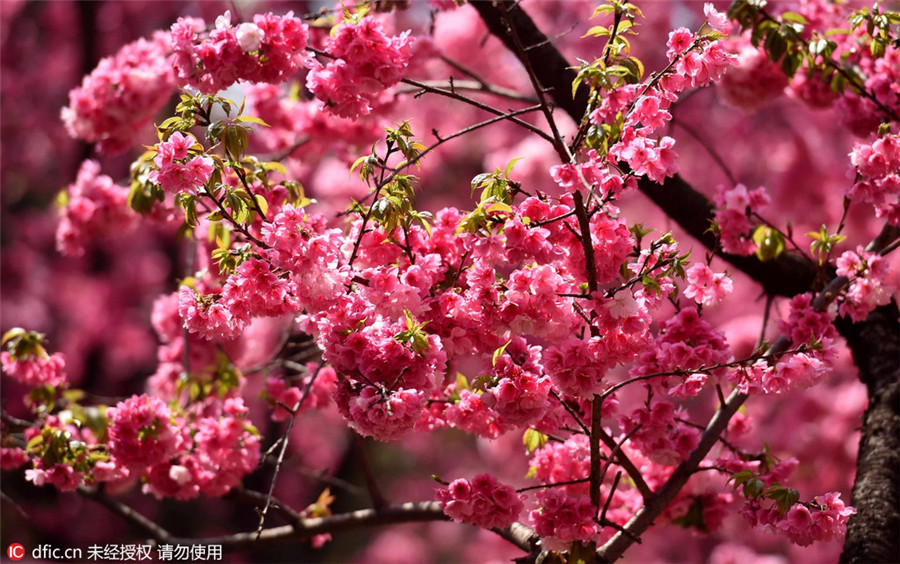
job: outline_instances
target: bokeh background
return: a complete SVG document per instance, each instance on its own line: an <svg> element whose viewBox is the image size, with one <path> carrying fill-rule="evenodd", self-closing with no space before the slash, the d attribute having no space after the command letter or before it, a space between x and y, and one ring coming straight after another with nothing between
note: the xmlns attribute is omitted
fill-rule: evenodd
<svg viewBox="0 0 900 564"><path fill-rule="evenodd" d="M155 298L176 289L176 279L185 275L190 247L169 229L147 226L93 243L80 258L63 257L55 250L56 194L73 181L82 160L94 157L114 180L123 181L140 145L156 142L152 130L145 131L132 152L108 157L67 136L59 117L69 92L104 57L112 55L124 44L169 27L178 16L199 16L210 22L228 8L240 19L259 11L312 13L324 7L321 3L116 1L46 2L0 0L0 161L0 331L19 326L46 333L52 350L66 353L69 380L105 404L144 391L156 368L157 340L149 320ZM748 112L726 104L721 91L706 88L678 103L670 136L676 137L683 175L708 196L731 175L751 188L764 184L774 199L766 218L780 226L790 219L795 235L838 223L842 210L843 189L849 185L847 155L855 139L831 109L813 109L789 96L777 97ZM743 446L759 450L764 439L776 455L790 453L801 461L793 484L805 499L834 489L849 499L865 390L857 380L848 351L843 351L834 378L814 389L747 403L756 427ZM341 534L318 550L302 542L226 556L229 561L390 562L505 562L521 553L492 534L455 524L431 523ZM431 435L414 434L400 444L364 444L387 497L394 501L433 499L432 473L451 479L488 471L511 484L524 485L528 462L519 434L486 441L448 430ZM92 501L26 483L21 470L3 473L0 543L65 547L142 542L143 535ZM513 126L502 124L446 145L423 163L420 206L433 211L447 205L468 206L472 176L523 156L513 175L523 186L554 192L548 170L555 157L541 141L525 137ZM458 74L440 56L462 63L492 83L529 93L527 78L513 56L489 35L471 6L433 12L436 5L417 1L388 25L397 32L409 28L431 35L417 45L411 75L435 80ZM277 496L302 509L327 486L337 497L335 511L365 507L368 501L350 437L336 412L304 414L292 431L288 459L278 481ZM835 560L841 546L831 543L803 549L754 531L735 513L716 534L701 536L674 526L659 526L626 556L630 562L822 562ZM120 493L121 499L179 536L204 536L256 529L254 506L235 499L160 502L133 489ZM348 164L374 140L363 137L357 143L296 150L286 163L324 210L334 213L365 188L347 174ZM571 61L596 57L603 44L582 38L595 4L589 1L525 1L525 8ZM665 66L665 39L669 30L680 25L696 28L702 22L702 3L671 0L640 3L647 16L633 50L650 71ZM368 127L411 118L413 129L425 138L433 127L445 134L485 118L479 111L443 99L401 97ZM734 271L736 292L728 302L706 314L724 329L737 352L750 352L759 334L764 303L759 287ZM621 205L627 218L661 230L674 229L677 238L700 255L703 251L640 194L631 194ZM260 396L262 376L248 374L245 396L253 403L253 420L267 438L264 449L280 435L281 424L271 422ZM867 241L878 231L865 206L853 206L849 212L847 250ZM14 416L28 417L20 399L27 390L5 377L2 381L2 410ZM245 479L248 488L265 491L273 472L269 464ZM258 354L266 344L266 327L259 328ZM574 126L560 115L564 132ZM785 304L776 300L775 311L786 311Z"/></svg>

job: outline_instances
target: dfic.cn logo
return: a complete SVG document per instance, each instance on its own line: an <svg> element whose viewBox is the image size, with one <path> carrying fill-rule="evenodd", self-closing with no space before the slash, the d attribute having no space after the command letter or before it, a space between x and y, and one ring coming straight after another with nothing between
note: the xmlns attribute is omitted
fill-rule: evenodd
<svg viewBox="0 0 900 564"><path fill-rule="evenodd" d="M21 560L25 556L25 551L24 546L18 543L13 544L9 545L7 552L9 558L15 561Z"/></svg>

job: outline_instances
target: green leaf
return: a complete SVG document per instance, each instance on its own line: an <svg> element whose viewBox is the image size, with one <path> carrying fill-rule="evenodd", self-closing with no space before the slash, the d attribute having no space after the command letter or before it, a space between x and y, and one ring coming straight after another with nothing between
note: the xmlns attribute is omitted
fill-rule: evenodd
<svg viewBox="0 0 900 564"><path fill-rule="evenodd" d="M605 15L612 14L616 9L614 5L610 4L604 4L597 7L592 14L591 19L595 18L599 15Z"/></svg>
<svg viewBox="0 0 900 564"><path fill-rule="evenodd" d="M259 118L255 116L249 115L244 115L235 119L234 121L240 123L248 122L257 124L266 127L270 127L266 122Z"/></svg>
<svg viewBox="0 0 900 564"><path fill-rule="evenodd" d="M734 481L734 487L735 489L745 483L750 479L754 477L754 473L750 469L746 469L732 475L727 482Z"/></svg>
<svg viewBox="0 0 900 564"><path fill-rule="evenodd" d="M415 319L409 310L405 309L403 312L404 316L406 325L408 330L413 331L418 327Z"/></svg>
<svg viewBox="0 0 900 564"><path fill-rule="evenodd" d="M40 448L43 442L43 436L40 434L34 437L29 441L24 449L26 453L36 454L36 453L40 452Z"/></svg>
<svg viewBox="0 0 900 564"><path fill-rule="evenodd" d="M543 447L547 442L549 438L548 436L534 429L530 428L524 432L523 439L523 443L525 446L528 453L532 452L539 448Z"/></svg>
<svg viewBox="0 0 900 564"><path fill-rule="evenodd" d="M843 94L847 84L847 80L843 74L837 71L833 76L830 86L833 92L839 94Z"/></svg>
<svg viewBox="0 0 900 564"><path fill-rule="evenodd" d="M281 173L286 176L287 172L283 164L275 161L271 161L273 162L268 162L263 165L264 170L269 171L273 170Z"/></svg>
<svg viewBox="0 0 900 564"><path fill-rule="evenodd" d="M13 339L27 335L27 331L20 327L16 327L9 330L3 334L2 341L0 344L6 344L9 340Z"/></svg>
<svg viewBox="0 0 900 564"><path fill-rule="evenodd" d="M752 239L758 246L755 254L760 261L765 262L776 259L785 251L785 241L783 236L780 232L765 225L760 225L754 231L752 235Z"/></svg>
<svg viewBox="0 0 900 564"><path fill-rule="evenodd" d="M804 16L798 13L794 12L785 12L781 14L781 20L804 25L808 25L809 23Z"/></svg>
<svg viewBox="0 0 900 564"><path fill-rule="evenodd" d="M750 499L755 499L760 496L765 486L765 483L757 478L753 478L746 482L743 487L743 493L745 498Z"/></svg>
<svg viewBox="0 0 900 564"><path fill-rule="evenodd" d="M764 46L771 60L776 61L780 60L785 53L788 47L787 40L780 34L778 30L773 30L767 37Z"/></svg>
<svg viewBox="0 0 900 564"><path fill-rule="evenodd" d="M611 30L606 26L592 26L581 38L590 37L605 37L611 35Z"/></svg>
<svg viewBox="0 0 900 564"><path fill-rule="evenodd" d="M181 120L181 118L177 116L173 116L163 121L157 128L159 130L164 130L168 129Z"/></svg>
<svg viewBox="0 0 900 564"><path fill-rule="evenodd" d="M492 358L492 366L496 366L497 359L503 354L504 354L505 350L511 342L512 338L503 345L494 351Z"/></svg>
<svg viewBox="0 0 900 564"><path fill-rule="evenodd" d="M513 209L508 205L502 202L496 202L487 207L486 211L490 213L495 212L500 212L513 213Z"/></svg>
<svg viewBox="0 0 900 564"><path fill-rule="evenodd" d="M507 178L512 171L515 166L519 161L523 159L523 157L517 157L512 159L508 162L506 167L504 173Z"/></svg>
<svg viewBox="0 0 900 564"><path fill-rule="evenodd" d="M782 60L781 69L784 74L789 78L794 76L799 69L803 62L803 58L802 54L798 52L787 54Z"/></svg>
<svg viewBox="0 0 900 564"><path fill-rule="evenodd" d="M254 198L259 208L265 216L268 211L268 203L266 199L260 194L254 194Z"/></svg>

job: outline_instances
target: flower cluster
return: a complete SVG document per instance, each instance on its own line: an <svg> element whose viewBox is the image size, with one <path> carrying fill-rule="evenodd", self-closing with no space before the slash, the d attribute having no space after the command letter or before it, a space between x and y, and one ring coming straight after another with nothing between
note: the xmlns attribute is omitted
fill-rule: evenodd
<svg viewBox="0 0 900 564"><path fill-rule="evenodd" d="M719 465L734 471L735 487L746 497L746 505L739 511L751 525L764 531L783 535L798 546L807 546L815 542L838 539L844 536L848 519L857 512L854 508L846 506L836 491L815 497L812 502L800 502L798 492L782 485L797 466L797 459L776 462L770 459L747 461L731 457L717 460Z"/></svg>
<svg viewBox="0 0 900 564"><path fill-rule="evenodd" d="M58 463L49 466L39 459L35 463L36 467L25 471L25 478L36 486L52 485L62 492L70 492L75 490L82 484L83 478L83 474L75 470L70 464Z"/></svg>
<svg viewBox="0 0 900 564"><path fill-rule="evenodd" d="M208 340L230 340L237 337L249 322L249 318L236 315L222 299L220 294L198 292L196 289L184 285L178 291L178 312L186 328L191 332L199 335Z"/></svg>
<svg viewBox="0 0 900 564"><path fill-rule="evenodd" d="M151 171L149 177L150 181L160 185L163 190L172 194L177 194L183 192L194 194L209 181L214 169L212 157L193 155L197 141L191 134L185 135L179 132L174 132L168 140L157 144L156 149L156 155L153 159L156 170Z"/></svg>
<svg viewBox="0 0 900 564"><path fill-rule="evenodd" d="M845 505L836 491L821 496L817 496L811 504L796 503L784 514L775 507L765 509L758 507L755 512L749 508L745 508L742 512L753 525L766 531L780 533L799 546L807 546L815 542L839 539L844 537L848 520L857 511L853 508Z"/></svg>
<svg viewBox="0 0 900 564"><path fill-rule="evenodd" d="M164 460L175 453L179 445L179 436L172 420L172 415L165 403L159 399L141 395L136 395L107 410L109 445L111 454L118 463L126 467L140 471Z"/></svg>
<svg viewBox="0 0 900 564"><path fill-rule="evenodd" d="M4 447L0 449L0 470L11 470L16 469L24 465L28 461L28 457L22 449L17 447L8 448Z"/></svg>
<svg viewBox="0 0 900 564"><path fill-rule="evenodd" d="M687 371L705 367L710 367L728 362L731 357L731 351L722 332L716 330L706 321L700 317L695 308L685 308L668 320L662 323L655 345L641 354L639 362L630 372L635 376L662 372ZM687 377L669 390L669 394L681 397L695 397L707 379L706 374L694 374ZM649 384L665 389L675 377L654 378Z"/></svg>
<svg viewBox="0 0 900 564"><path fill-rule="evenodd" d="M588 478L590 470L590 464L589 439L583 435L574 435L562 442L549 442L543 447L535 451L530 461L530 466L534 475L541 483L552 484L582 480ZM587 482L583 482L557 486L570 495L578 495L587 494L589 490Z"/></svg>
<svg viewBox="0 0 900 564"><path fill-rule="evenodd" d="M856 251L846 251L837 260L837 275L848 277L851 281L844 300L840 304L839 311L842 315L846 315L856 322L864 320L867 314L878 306L888 304L895 289L887 280L890 271L890 267L887 261L879 255L865 251L862 247L858 247Z"/></svg>
<svg viewBox="0 0 900 564"><path fill-rule="evenodd" d="M717 84L717 88L724 101L731 106L750 113L761 107L771 100L780 96L788 85L788 80L777 64L768 59L763 50L750 44L749 39L740 39L732 48L737 54L736 63Z"/></svg>
<svg viewBox="0 0 900 564"><path fill-rule="evenodd" d="M474 477L471 481L463 479L454 480L445 488L437 489L437 499L441 502L444 513L454 521L467 523L488 529L507 527L517 520L524 507L522 497L510 486L502 484L489 474L482 474Z"/></svg>
<svg viewBox="0 0 900 564"><path fill-rule="evenodd" d="M4 350L0 355L3 372L29 386L57 386L66 382L65 369L65 357L60 353L55 353L51 355L31 354L24 356L15 356Z"/></svg>
<svg viewBox="0 0 900 564"><path fill-rule="evenodd" d="M607 95L601 104L590 116L591 122L598 126L615 123L619 115L625 120L621 136L609 149L609 155L626 163L635 174L660 182L677 172L676 160L678 156L674 149L675 139L654 134L673 118L667 109L684 89L700 87L719 80L734 62L734 56L727 52L720 41L710 41L705 37L696 36L686 28L678 28L670 34L667 53L671 63L670 69L648 88L643 88L639 85L622 86ZM713 10L707 15L718 22L721 15Z"/></svg>
<svg viewBox="0 0 900 564"><path fill-rule="evenodd" d="M805 344L821 344L820 348L826 357L834 351L830 350L837 336L837 332L832 323L832 315L825 311L817 311L813 305L812 295L808 292L793 297L790 302L790 310L787 319L779 319L778 328L782 335L789 336L794 346L799 346Z"/></svg>
<svg viewBox="0 0 900 564"><path fill-rule="evenodd" d="M719 230L720 242L723 250L727 253L744 256L748 256L754 253L757 247L752 238L752 231L754 224L751 220L752 215L759 212L768 204L770 200L763 186L749 192L743 184L738 184L729 189L724 186L719 186L714 200L717 206L714 216Z"/></svg>
<svg viewBox="0 0 900 564"><path fill-rule="evenodd" d="M204 21L196 18L180 18L171 28L171 46L179 84L196 88L205 93L213 94L240 80L254 82L278 84L285 81L305 64L307 57L308 27L290 12L283 16L276 16L270 13L255 15L252 23L246 22L236 27L232 25L230 11L216 19L214 28L206 33Z"/></svg>
<svg viewBox="0 0 900 564"><path fill-rule="evenodd" d="M542 545L545 550L556 551L566 550L572 542L588 542L596 537L600 531L600 527L596 521L597 509L592 505L588 496L570 496L558 488L539 490L535 497L539 508L530 512L529 517L534 530L541 538Z"/></svg>
<svg viewBox="0 0 900 564"><path fill-rule="evenodd" d="M700 438L700 430L683 423L685 413L670 402L661 401L653 403L651 407L641 406L629 415L620 417L619 422L624 433L631 433L631 441L655 463L673 467L686 458L697 445Z"/></svg>
<svg viewBox="0 0 900 564"><path fill-rule="evenodd" d="M202 493L211 496L223 496L240 483L241 478L255 468L260 456L260 442L258 434L248 421L248 409L240 398L229 398L222 401L212 399L198 405L185 416L185 423L196 431L192 434L182 434L181 439L184 443L174 459L161 461L147 470L144 491L159 497L174 497L178 499L189 499Z"/></svg>
<svg viewBox="0 0 900 564"><path fill-rule="evenodd" d="M275 317L295 312L300 308L297 299L292 295L293 285L289 279L284 279L275 274L268 263L260 259L252 258L240 264L232 275L230 275L222 291L222 300L236 318L241 319L253 316L262 316Z"/></svg>
<svg viewBox="0 0 900 564"><path fill-rule="evenodd" d="M131 146L137 133L152 122L156 114L171 96L175 85L175 75L171 62L167 57L169 35L159 32L151 41L140 39L123 47L116 55L102 59L94 71L84 78L82 85L69 93L69 105L62 110L61 117L70 136L92 143L97 143L99 151L107 153L120 152Z"/></svg>
<svg viewBox="0 0 900 564"><path fill-rule="evenodd" d="M266 247L261 254L272 266L289 272L296 289L295 295L304 309L309 313L317 312L334 303L346 280L346 270L340 270L339 261L344 257L340 249L343 239L339 230L328 230L323 216L319 214L309 214L302 208L285 205L278 210L270 220L261 226L261 238Z"/></svg>
<svg viewBox="0 0 900 564"><path fill-rule="evenodd" d="M291 386L282 378L271 377L266 380L266 396L275 405L270 418L276 422L288 420L291 416L291 411L296 405L298 413L311 409L322 409L332 404L332 397L336 389L337 376L335 370L331 367L318 367L313 363L307 363L306 368L309 374L299 383L301 387ZM308 386L309 390L304 399L304 392Z"/></svg>
<svg viewBox="0 0 900 564"><path fill-rule="evenodd" d="M694 263L686 272L687 286L684 291L685 297L692 299L699 304L710 306L717 303L733 290L733 282L725 273L715 273L707 266L701 263Z"/></svg>
<svg viewBox="0 0 900 564"><path fill-rule="evenodd" d="M27 332L19 327L7 332L3 338L3 343L7 349L0 353L0 364L3 372L30 387L47 386L59 386L65 384L67 379L65 373L65 357L60 353L48 354L44 347L45 340L42 334L34 332Z"/></svg>
<svg viewBox="0 0 900 564"><path fill-rule="evenodd" d="M56 234L56 248L65 255L76 256L83 254L85 245L92 239L122 233L134 224L134 216L127 204L128 188L115 184L109 176L99 174L100 166L96 161L88 160L82 163L75 182L68 187L63 198L65 205L61 211L61 217Z"/></svg>
<svg viewBox="0 0 900 564"><path fill-rule="evenodd" d="M737 383L740 390L744 393L782 393L797 387L806 388L818 383L826 373L828 366L814 354L797 353L788 355L773 365L765 359L758 360L748 366L742 366L734 370L730 376L731 380Z"/></svg>
<svg viewBox="0 0 900 564"><path fill-rule="evenodd" d="M386 441L396 440L412 429L419 420L425 404L423 392L413 389L402 389L391 390L364 384L356 384L345 381L339 383L334 395L334 399L340 412L348 421L351 427L363 436L371 436L377 440Z"/></svg>
<svg viewBox="0 0 900 564"><path fill-rule="evenodd" d="M842 57L846 56L848 61L861 71L865 79L863 83L867 91L877 102L862 94L849 90L836 100L835 106L844 124L860 137L865 137L876 131L886 118L885 108L895 116L900 109L898 95L900 76L900 49L891 44L886 45L883 56L875 57L870 49L858 49L856 34L849 34L840 42L841 48L834 54ZM829 81L825 80L826 86Z"/></svg>
<svg viewBox="0 0 900 564"><path fill-rule="evenodd" d="M900 226L900 137L888 134L880 137L870 144L856 144L850 155L851 162L855 168L857 180L849 190L847 195L852 198L856 198L874 206L877 217L885 217L891 225Z"/></svg>
<svg viewBox="0 0 900 564"><path fill-rule="evenodd" d="M347 211L343 230L308 209L296 178L331 186L315 159L342 161L352 147L378 138L380 111L411 61L410 32L391 37L377 18L345 15L313 62L305 54L309 29L292 15L260 15L234 26L228 12L209 30L200 19L181 18L164 38L174 67L163 80L212 93L243 79L253 109L273 126L266 147L298 153L308 135L310 153L279 166L245 155L246 175L214 170L215 159L176 120L165 121L150 165L135 176L136 185L148 180L178 199L198 233L197 273L154 304L153 323L161 341L147 395L134 396L106 410L62 398L74 407L97 410L98 428L65 415L40 414L41 424L26 431L27 450L3 448L0 465L11 469L32 460L28 480L68 490L101 482L141 483L146 494L179 499L225 495L258 465L261 441L241 397L244 372L266 368L263 397L272 421L286 421L304 409L330 408L317 416L341 416L354 432L383 441L399 440L412 430L455 428L490 440L526 428L525 443L532 455L529 477L541 481L528 517L545 550L567 550L573 542L600 543L643 507L697 447L702 432L684 406L709 411L719 395L702 388L728 382L743 392L777 393L819 382L832 362L836 334L828 314L813 309L810 296L797 296L780 328L795 349L735 362L729 343L701 314L733 290L732 279L701 262L688 267L670 233L648 244L650 229L628 223L615 204L619 195L646 180L660 183L677 172L674 139L665 135L681 92L717 81L738 61L723 88L745 107L786 85L756 49L733 56L717 34L675 29L668 38L668 67L643 81L639 62L603 65L606 89L594 82L584 150L550 171L558 198L541 192L537 182L511 180L512 164L471 182L482 199L470 214L451 207L432 215L416 209L412 177L396 161L421 148L403 124L356 163L373 193ZM59 248L77 255L89 238L130 226L125 193L88 160L70 190L59 237ZM524 497L487 473L438 489L437 496L450 519L490 529L510 526L525 510ZM851 511L830 493L812 503L764 509L757 495L745 510L755 524L779 530L800 545L838 535ZM887 134L851 154L859 177L852 193L873 204L893 222L896 214L898 138ZM751 254L756 213L769 202L764 190L739 185L718 191L716 217L722 248L730 254ZM857 320L890 297L885 260L859 248L838 258L838 272L852 280L840 311ZM657 518L706 531L719 525L730 496L718 493L715 472L699 472ZM32 386L65 385L64 360L41 349L3 352L3 371ZM103 74L99 68L63 113L71 130L111 146L125 134L76 112ZM261 213L224 213L234 202L191 199L221 181L225 190L246 188ZM103 67L152 69L150 48L141 43ZM298 101L276 86L309 63L306 85L317 100ZM323 362L300 365L294 337L302 330L318 348ZM727 19L708 4L704 9L711 29L728 29ZM156 102L145 93L144 107L129 116L132 131ZM226 104L217 98L184 96L179 113L189 104ZM788 465L767 470L759 481L773 487ZM716 468L762 469L735 453L735 460ZM749 429L750 414L739 413L728 430ZM144 91L123 81L104 95L115 102L115 91ZM602 484L589 485L598 461L603 465ZM88 125L106 133L80 133Z"/></svg>
<svg viewBox="0 0 900 564"><path fill-rule="evenodd" d="M837 333L829 313L816 311L812 304L812 297L808 293L795 296L790 303L789 318L778 320L779 331L790 338L793 346L804 350L782 356L775 363L770 359L760 359L747 366L741 366L731 371L729 377L743 393L781 393L796 387L807 388L820 382L831 366L835 355L835 341Z"/></svg>
<svg viewBox="0 0 900 564"><path fill-rule="evenodd" d="M346 21L337 27L326 43L325 51L334 58L325 66L313 61L312 69L307 78L307 86L322 103L325 110L334 115L346 118L356 118L370 113L384 90L398 82L402 77L402 73L409 63L412 41L408 31L394 37L387 37L380 21L371 17L364 17L357 22Z"/></svg>
<svg viewBox="0 0 900 564"><path fill-rule="evenodd" d="M518 338L518 342L522 343L521 348L527 351L525 361L522 365L516 363L513 357L514 351L507 350L507 354L497 358L491 374L492 380L495 382L481 398L485 405L498 413L506 424L513 426L523 426L538 420L547 412L551 382L549 378L541 375L540 356L539 347L532 347L528 351L522 339Z"/></svg>
<svg viewBox="0 0 900 564"><path fill-rule="evenodd" d="M544 354L545 361L544 365L555 386L565 394L574 397L585 397L601 391L604 384L602 380L608 368L607 341L598 337L592 337L588 339L580 339L573 337L568 339L561 344L548 347Z"/></svg>

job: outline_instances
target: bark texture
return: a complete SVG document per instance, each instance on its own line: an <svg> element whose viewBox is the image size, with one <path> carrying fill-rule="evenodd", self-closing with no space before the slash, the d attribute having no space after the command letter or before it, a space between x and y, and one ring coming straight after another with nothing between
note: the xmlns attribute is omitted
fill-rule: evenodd
<svg viewBox="0 0 900 564"><path fill-rule="evenodd" d="M840 561L845 564L889 563L900 562L900 321L896 302L878 309L870 314L865 323L852 324L842 320L838 326L853 352L854 360L860 370L860 378L867 387L869 402L864 418L857 465L857 474L851 501L858 513L849 522L846 541Z"/></svg>

